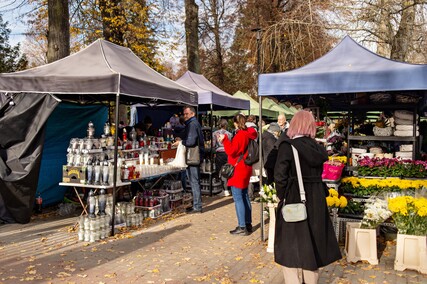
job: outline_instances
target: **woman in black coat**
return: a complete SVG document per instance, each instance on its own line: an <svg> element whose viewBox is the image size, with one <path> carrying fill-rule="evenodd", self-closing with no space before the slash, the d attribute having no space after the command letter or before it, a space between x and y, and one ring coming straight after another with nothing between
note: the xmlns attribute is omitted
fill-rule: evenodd
<svg viewBox="0 0 427 284"><path fill-rule="evenodd" d="M316 129L314 118L310 112L300 111L294 115L286 136L282 135L277 142L278 153L274 171L274 177L276 185L277 195L280 200L277 213L275 232L275 242L274 246L275 262L283 266L285 283L317 283L318 277L318 269L340 259L341 255L326 203L327 189L321 178L323 164L328 158L326 150L314 140ZM301 202L295 164L291 144L298 150L306 198L307 219L299 222L289 223L284 221L281 211L283 204L297 203ZM298 269L303 269L303 279L298 279Z"/></svg>

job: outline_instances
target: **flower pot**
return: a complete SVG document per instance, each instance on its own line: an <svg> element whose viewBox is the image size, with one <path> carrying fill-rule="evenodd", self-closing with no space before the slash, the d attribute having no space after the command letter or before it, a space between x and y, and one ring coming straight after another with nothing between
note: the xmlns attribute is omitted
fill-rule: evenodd
<svg viewBox="0 0 427 284"><path fill-rule="evenodd" d="M355 262L363 260L367 261L374 266L378 264L377 250L376 233L376 229L360 229L360 223L352 222L346 223L346 235L345 248L348 262Z"/></svg>
<svg viewBox="0 0 427 284"><path fill-rule="evenodd" d="M274 252L274 245L275 233L276 213L277 204L273 203L268 203L267 206L269 209L269 213L270 217L269 226L268 243L267 252Z"/></svg>
<svg viewBox="0 0 427 284"><path fill-rule="evenodd" d="M426 236L418 236L401 234L397 234L396 252L396 256L394 264L394 269L400 271L407 269L411 269L427 275L427 241Z"/></svg>

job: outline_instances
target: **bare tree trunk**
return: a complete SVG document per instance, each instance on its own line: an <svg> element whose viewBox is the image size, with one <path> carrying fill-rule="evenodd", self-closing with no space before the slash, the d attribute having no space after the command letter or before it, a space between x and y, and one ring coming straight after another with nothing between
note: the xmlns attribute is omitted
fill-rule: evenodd
<svg viewBox="0 0 427 284"><path fill-rule="evenodd" d="M70 54L70 38L69 17L68 0L48 0L48 42L47 59L49 63L65 57Z"/></svg>
<svg viewBox="0 0 427 284"><path fill-rule="evenodd" d="M212 3L212 8L214 21L214 25L212 31L214 35L215 45L215 51L216 55L215 62L215 70L217 82L220 88L224 88L225 79L224 76L224 64L223 59L222 46L220 38L220 21L219 19L220 15L218 15L217 11L219 11L218 7L217 6L217 0L213 0Z"/></svg>
<svg viewBox="0 0 427 284"><path fill-rule="evenodd" d="M122 13L120 4L121 0L99 0L99 6L101 13L103 28L103 37L107 40L120 45L123 45L124 41L123 27L122 27L117 23L123 22L119 19L122 17Z"/></svg>
<svg viewBox="0 0 427 284"><path fill-rule="evenodd" d="M399 28L392 42L390 58L394 60L405 61L409 51L409 46L411 43L415 18L415 9L414 0L405 1L403 5L403 9L400 23Z"/></svg>
<svg viewBox="0 0 427 284"><path fill-rule="evenodd" d="M380 13L380 20L378 26L379 31L378 32L378 38L379 36L377 47L377 53L382 56L385 57L389 57L390 53L390 46L389 44L391 36L390 23L390 18L388 14L388 9L386 9L385 1L389 1L387 0L381 0L379 6L381 10Z"/></svg>
<svg viewBox="0 0 427 284"><path fill-rule="evenodd" d="M187 67L189 71L200 74L201 72L200 67L199 48L199 44L198 27L199 23L198 18L198 6L195 2L195 0L185 0L185 10L186 16L185 23L186 39L187 61Z"/></svg>

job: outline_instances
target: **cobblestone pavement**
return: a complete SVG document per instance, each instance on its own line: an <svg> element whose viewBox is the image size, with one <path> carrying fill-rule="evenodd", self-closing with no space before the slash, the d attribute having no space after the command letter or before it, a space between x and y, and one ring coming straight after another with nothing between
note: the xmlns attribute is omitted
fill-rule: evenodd
<svg viewBox="0 0 427 284"><path fill-rule="evenodd" d="M273 262L273 254L266 252L267 242L260 241L260 203L253 204L254 232L249 236L235 236L229 234L229 230L234 229L237 223L234 210L234 205L231 197L204 197L204 213L188 215L184 213L173 213L138 228L95 243L78 242L76 232L70 232L77 218L62 218L53 214L45 218L37 217L27 225L9 224L0 226L0 283L15 283L29 281L33 283L226 283L284 283L280 267ZM320 283L427 283L427 276L414 271L408 270L402 272L393 270L395 242L388 242L384 249L378 250L381 255L379 265L372 265L361 262L354 264L347 263L345 258L320 270ZM264 230L267 237L268 224Z"/></svg>

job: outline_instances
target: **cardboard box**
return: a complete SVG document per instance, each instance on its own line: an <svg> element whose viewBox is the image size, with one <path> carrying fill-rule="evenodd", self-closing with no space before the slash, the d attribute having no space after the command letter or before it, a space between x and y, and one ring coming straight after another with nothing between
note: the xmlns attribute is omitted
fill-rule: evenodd
<svg viewBox="0 0 427 284"><path fill-rule="evenodd" d="M159 157L163 159L164 162L166 162L166 160L172 158L174 159L176 154L176 148L172 149L165 149L159 150Z"/></svg>
<svg viewBox="0 0 427 284"><path fill-rule="evenodd" d="M64 165L63 168L63 176L62 181L65 183L79 183L84 184L86 183L87 175L86 166L70 166Z"/></svg>

